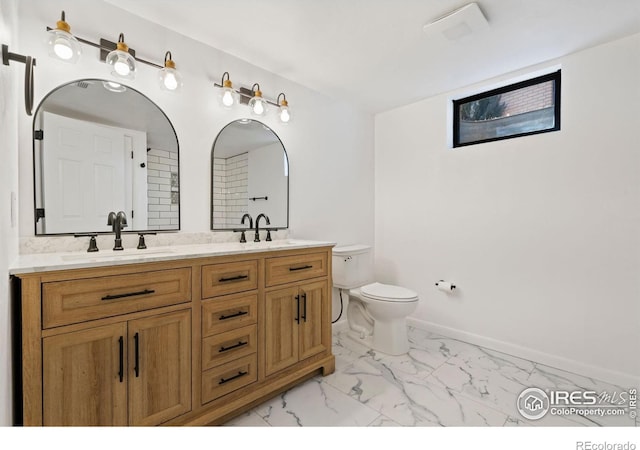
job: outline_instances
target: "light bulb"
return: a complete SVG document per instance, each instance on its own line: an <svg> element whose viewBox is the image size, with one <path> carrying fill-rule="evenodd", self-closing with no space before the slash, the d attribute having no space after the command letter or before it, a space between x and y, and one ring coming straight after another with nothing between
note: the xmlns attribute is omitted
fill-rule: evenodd
<svg viewBox="0 0 640 450"><path fill-rule="evenodd" d="M57 27L54 29L50 29L47 33L47 41L49 48L49 54L54 57L66 62L73 63L77 62L81 54L81 49L79 41L70 32L70 25L64 20L65 16L63 10L61 19L57 23Z"/></svg>
<svg viewBox="0 0 640 450"><path fill-rule="evenodd" d="M112 66L112 75L129 79L134 79L136 68L136 62L134 57L129 53L129 49L124 40L123 34L121 33L115 49L108 54L106 58L106 63Z"/></svg>
<svg viewBox="0 0 640 450"><path fill-rule="evenodd" d="M264 113L265 109L262 101L258 100L259 101L254 102L253 108L253 112L257 115L261 115Z"/></svg>
<svg viewBox="0 0 640 450"><path fill-rule="evenodd" d="M179 89L182 85L182 78L179 72L176 70L174 61L171 58L171 52L167 50L165 57L164 68L159 71L159 80L161 89L173 92Z"/></svg>
<svg viewBox="0 0 640 450"><path fill-rule="evenodd" d="M291 120L291 116L285 94L281 93L278 97L279 109L278 113L278 117L281 122L286 124ZM282 100L279 99L282 95Z"/></svg>
<svg viewBox="0 0 640 450"><path fill-rule="evenodd" d="M71 59L73 56L73 51L66 40L61 39L57 39L55 43L53 48L55 53L60 59L67 60Z"/></svg>
<svg viewBox="0 0 640 450"><path fill-rule="evenodd" d="M238 95L234 89L231 81L229 78L229 73L225 72L222 77L221 85L215 85L221 88L219 95L219 100L221 104L224 108L229 109L233 108L239 101Z"/></svg>
<svg viewBox="0 0 640 450"><path fill-rule="evenodd" d="M280 122L286 123L290 121L288 120L291 120L291 116L289 113L289 108L285 107L281 107L280 110Z"/></svg>
<svg viewBox="0 0 640 450"><path fill-rule="evenodd" d="M178 87L178 83L174 74L170 73L167 73L164 78L164 86L169 90L174 90Z"/></svg>
<svg viewBox="0 0 640 450"><path fill-rule="evenodd" d="M114 63L114 69L117 74L122 76L126 76L130 73L130 69L126 62L125 62L120 59Z"/></svg>
<svg viewBox="0 0 640 450"><path fill-rule="evenodd" d="M223 106L228 107L229 107L233 106L234 102L234 98L233 93L231 89L226 88L222 90L224 91L222 95L222 102Z"/></svg>
<svg viewBox="0 0 640 450"><path fill-rule="evenodd" d="M256 83L252 88L253 96L248 103L251 113L257 116L264 116L267 111L267 105L265 101L262 96L262 93L258 84Z"/></svg>

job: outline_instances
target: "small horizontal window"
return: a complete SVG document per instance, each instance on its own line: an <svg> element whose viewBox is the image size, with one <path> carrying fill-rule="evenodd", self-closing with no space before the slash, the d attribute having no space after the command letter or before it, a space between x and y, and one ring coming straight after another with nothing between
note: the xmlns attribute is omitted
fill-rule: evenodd
<svg viewBox="0 0 640 450"><path fill-rule="evenodd" d="M560 93L561 71L553 73L457 100L453 100L453 143L455 147L560 130Z"/></svg>

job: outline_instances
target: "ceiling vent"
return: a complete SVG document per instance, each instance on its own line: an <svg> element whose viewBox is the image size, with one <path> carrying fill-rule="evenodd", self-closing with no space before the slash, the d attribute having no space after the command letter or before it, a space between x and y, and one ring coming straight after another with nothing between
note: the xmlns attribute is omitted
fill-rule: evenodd
<svg viewBox="0 0 640 450"><path fill-rule="evenodd" d="M431 35L438 34L442 34L447 40L455 41L463 37L483 30L489 27L489 23L480 9L477 3L473 2L446 14L423 26L423 31Z"/></svg>

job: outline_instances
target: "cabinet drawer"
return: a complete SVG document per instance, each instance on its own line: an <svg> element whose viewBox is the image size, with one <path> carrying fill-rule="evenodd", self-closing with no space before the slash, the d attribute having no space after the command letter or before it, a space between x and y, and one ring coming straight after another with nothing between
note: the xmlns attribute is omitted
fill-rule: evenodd
<svg viewBox="0 0 640 450"><path fill-rule="evenodd" d="M256 325L252 325L245 327L208 337L203 340L202 355L202 369L206 370L222 364L227 363L238 358L249 355L257 351L257 340Z"/></svg>
<svg viewBox="0 0 640 450"><path fill-rule="evenodd" d="M257 323L257 294L248 295L242 294L221 299L206 300L202 304L202 334L204 337L231 330L248 325Z"/></svg>
<svg viewBox="0 0 640 450"><path fill-rule="evenodd" d="M202 297L207 298L257 289L257 260L232 263L214 264L202 267Z"/></svg>
<svg viewBox="0 0 640 450"><path fill-rule="evenodd" d="M191 301L191 268L181 268L158 271L66 281L43 283L42 298L43 329L75 323Z"/></svg>
<svg viewBox="0 0 640 450"><path fill-rule="evenodd" d="M271 286L313 278L317 277L326 276L328 272L327 267L327 252L316 253L273 258L266 259L266 285Z"/></svg>
<svg viewBox="0 0 640 450"><path fill-rule="evenodd" d="M202 404L206 403L252 383L257 380L257 355L253 354L203 372L202 377Z"/></svg>

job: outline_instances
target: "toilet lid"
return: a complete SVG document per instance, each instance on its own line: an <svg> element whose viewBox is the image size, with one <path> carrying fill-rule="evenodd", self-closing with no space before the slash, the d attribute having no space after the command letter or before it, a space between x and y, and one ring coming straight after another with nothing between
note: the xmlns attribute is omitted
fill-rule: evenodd
<svg viewBox="0 0 640 450"><path fill-rule="evenodd" d="M366 297L378 300L385 301L408 302L417 300L417 293L413 291L403 287L393 285L389 285L376 282L361 287L361 293Z"/></svg>

